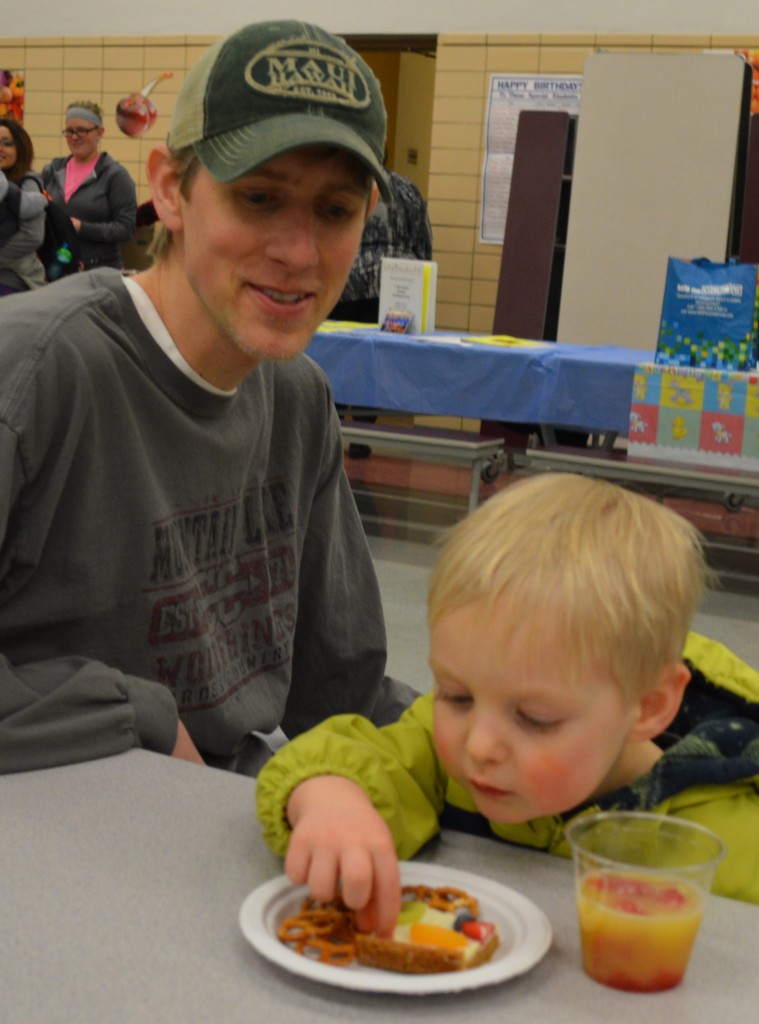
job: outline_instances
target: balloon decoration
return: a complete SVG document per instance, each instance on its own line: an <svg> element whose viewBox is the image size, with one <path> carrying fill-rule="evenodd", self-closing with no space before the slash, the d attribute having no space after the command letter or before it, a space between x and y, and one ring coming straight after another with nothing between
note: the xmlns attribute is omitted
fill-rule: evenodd
<svg viewBox="0 0 759 1024"><path fill-rule="evenodd" d="M23 123L25 84L24 71L0 70L0 117L14 119L20 123Z"/></svg>
<svg viewBox="0 0 759 1024"><path fill-rule="evenodd" d="M116 110L116 119L118 126L123 133L131 137L138 137L146 133L154 125L157 115L157 108L155 104L149 97L151 92L156 85L164 79L173 77L173 72L167 71L162 73L146 85L140 92L136 92L119 101Z"/></svg>

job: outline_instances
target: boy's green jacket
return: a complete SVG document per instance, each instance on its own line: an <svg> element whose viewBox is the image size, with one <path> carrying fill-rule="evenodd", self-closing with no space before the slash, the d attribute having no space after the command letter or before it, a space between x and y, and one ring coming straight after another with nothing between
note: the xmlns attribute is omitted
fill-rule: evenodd
<svg viewBox="0 0 759 1024"><path fill-rule="evenodd" d="M363 787L392 831L399 859L409 859L443 827L452 827L565 856L571 855L563 832L567 822L577 815L611 809L646 810L696 821L720 835L729 851L715 874L714 892L759 904L759 673L737 658L725 646L690 633L683 656L693 673L680 712L661 744L667 744L664 755L647 775L594 803L561 815L542 817L516 826L490 823L477 811L468 791L449 779L439 763L433 743L433 694L422 695L396 723L378 729L361 716L335 716L284 746L262 771L257 781L257 804L267 843L282 856L286 851L290 834L285 812L290 793L301 781L318 774L335 774L351 778Z"/></svg>

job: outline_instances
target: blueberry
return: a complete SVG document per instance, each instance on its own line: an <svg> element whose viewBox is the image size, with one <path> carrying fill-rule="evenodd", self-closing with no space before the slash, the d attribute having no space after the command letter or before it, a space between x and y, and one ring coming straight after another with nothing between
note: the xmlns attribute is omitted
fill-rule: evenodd
<svg viewBox="0 0 759 1024"><path fill-rule="evenodd" d="M463 924L468 921L475 921L476 919L475 915L470 912L467 908L462 907L455 910L454 930L461 931Z"/></svg>

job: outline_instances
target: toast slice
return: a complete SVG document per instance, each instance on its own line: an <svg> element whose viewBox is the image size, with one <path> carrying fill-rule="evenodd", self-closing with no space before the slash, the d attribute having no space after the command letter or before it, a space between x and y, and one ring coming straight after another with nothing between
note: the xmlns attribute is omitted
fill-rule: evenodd
<svg viewBox="0 0 759 1024"><path fill-rule="evenodd" d="M393 939L380 939L374 936L358 934L357 939L357 961L367 966L404 973L441 973L473 968L488 961L499 945L499 938L494 934L485 945L470 940L470 945L462 950L448 950L437 947Z"/></svg>
<svg viewBox="0 0 759 1024"><path fill-rule="evenodd" d="M488 961L499 945L499 937L494 925L476 921L479 910L476 900L461 891L431 890L424 887L404 887L404 905L392 938L384 939L374 935L356 934L357 961L363 965L403 973L440 973L473 968Z"/></svg>
<svg viewBox="0 0 759 1024"><path fill-rule="evenodd" d="M462 890L421 886L404 886L402 908L392 938L386 939L356 931L354 914L338 899L325 905L308 898L299 912L285 919L278 928L278 938L295 952L329 965L344 967L355 961L366 966L408 974L441 973L474 968L489 960L499 945L499 936L495 924L478 920L479 908L477 901Z"/></svg>

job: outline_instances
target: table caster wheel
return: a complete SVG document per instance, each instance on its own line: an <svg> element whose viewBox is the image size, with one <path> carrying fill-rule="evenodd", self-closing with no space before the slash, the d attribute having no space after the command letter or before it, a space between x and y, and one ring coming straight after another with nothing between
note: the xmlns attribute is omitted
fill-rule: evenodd
<svg viewBox="0 0 759 1024"><path fill-rule="evenodd" d="M745 496L732 493L727 493L723 499L723 504L728 511L735 512L740 510L743 506L745 502Z"/></svg>

